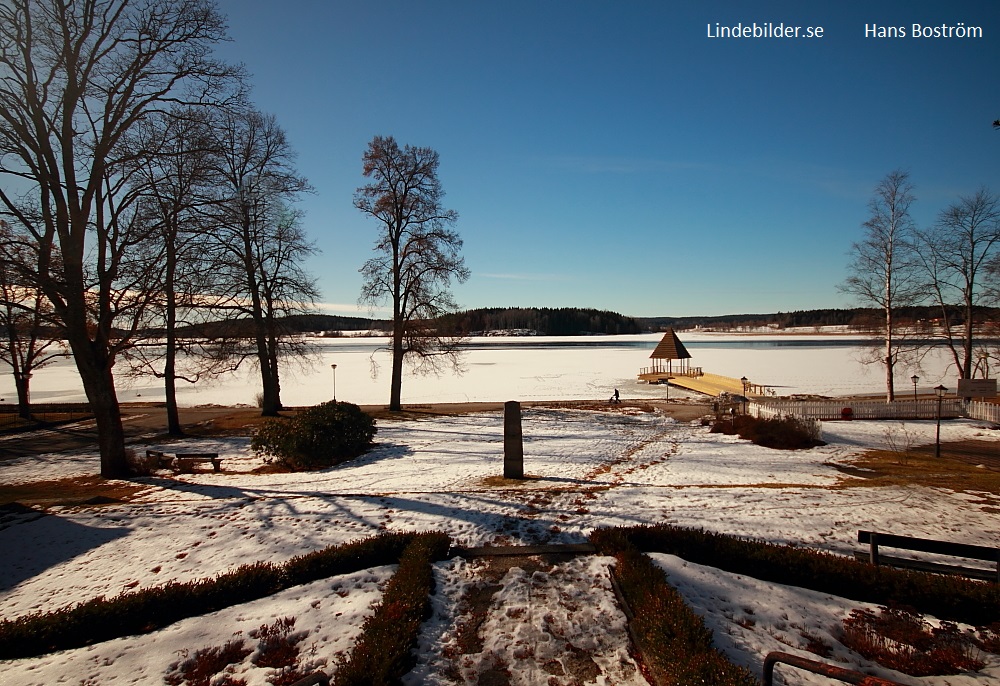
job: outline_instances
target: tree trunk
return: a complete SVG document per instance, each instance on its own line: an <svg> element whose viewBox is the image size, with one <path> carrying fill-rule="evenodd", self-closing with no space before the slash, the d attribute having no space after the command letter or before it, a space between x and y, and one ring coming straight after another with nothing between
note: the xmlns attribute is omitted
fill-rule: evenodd
<svg viewBox="0 0 1000 686"><path fill-rule="evenodd" d="M389 407L390 411L401 411L401 390L403 363L404 354L403 347L403 323L398 319L394 322L393 333L392 358L392 366L390 392L390 402Z"/></svg>
<svg viewBox="0 0 1000 686"><path fill-rule="evenodd" d="M164 385L168 426L168 433L173 436L184 436L180 422L176 394L176 350L172 331L168 330L168 339L164 372Z"/></svg>
<svg viewBox="0 0 1000 686"><path fill-rule="evenodd" d="M110 365L104 364L88 351L77 352L77 346L73 346L78 369L97 425L99 447L101 458L101 476L105 478L124 478L130 474L125 452L124 434L119 403L116 394L113 375Z"/></svg>
<svg viewBox="0 0 1000 686"><path fill-rule="evenodd" d="M266 336L269 366L277 409L280 411L283 407L280 398L280 378L278 360L278 335L270 303L269 301L268 308L269 312L265 314L265 321L267 325L267 338Z"/></svg>
<svg viewBox="0 0 1000 686"><path fill-rule="evenodd" d="M963 347L963 364L960 370L960 378L971 380L972 376L973 337L974 339L973 322L973 294L970 289L967 289L965 294L966 306Z"/></svg>
<svg viewBox="0 0 1000 686"><path fill-rule="evenodd" d="M261 416L277 416L281 408L278 388L276 387L274 374L272 369L266 342L262 336L257 336L258 362L260 368L262 388Z"/></svg>
<svg viewBox="0 0 1000 686"><path fill-rule="evenodd" d="M177 351L176 334L176 295L174 285L176 270L176 232L172 231L167 237L167 259L165 279L166 317L166 343L164 373L164 385L168 426L168 433L173 436L184 436L180 423L176 394L176 355Z"/></svg>
<svg viewBox="0 0 1000 686"><path fill-rule="evenodd" d="M885 356L884 361L886 372L886 384L887 402L892 402L895 400L894 387L894 374L893 337L894 325L892 307L891 303L886 305L885 312L886 319L885 340ZM888 284L886 290L887 303L892 302L889 300L891 293Z"/></svg>
<svg viewBox="0 0 1000 686"><path fill-rule="evenodd" d="M30 399L30 381L27 376L15 369L14 376L15 384L18 400L18 411L19 417L26 420L30 420L31 416Z"/></svg>

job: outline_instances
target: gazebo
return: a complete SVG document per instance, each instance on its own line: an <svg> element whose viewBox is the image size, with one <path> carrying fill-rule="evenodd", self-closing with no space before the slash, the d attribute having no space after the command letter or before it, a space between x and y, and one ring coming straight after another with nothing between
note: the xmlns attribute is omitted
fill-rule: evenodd
<svg viewBox="0 0 1000 686"><path fill-rule="evenodd" d="M672 328L669 328L650 356L652 366L641 369L638 378L651 383L666 382L674 376L701 376L701 368L691 368L689 360L691 356ZM678 363L675 368L674 360Z"/></svg>

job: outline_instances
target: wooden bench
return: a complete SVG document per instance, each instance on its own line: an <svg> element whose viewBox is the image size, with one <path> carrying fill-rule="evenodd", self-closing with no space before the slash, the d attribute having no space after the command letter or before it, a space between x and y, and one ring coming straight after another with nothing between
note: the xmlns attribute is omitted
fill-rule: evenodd
<svg viewBox="0 0 1000 686"><path fill-rule="evenodd" d="M149 450L147 448L146 453L147 458L154 458L158 460L158 466L161 468L170 468L174 458L161 451Z"/></svg>
<svg viewBox="0 0 1000 686"><path fill-rule="evenodd" d="M174 456L169 455L161 451L151 450L146 450L146 457L158 459L160 468L171 468L177 471L191 471L196 464L207 462L211 462L215 472L221 472L221 459L217 453L178 453Z"/></svg>
<svg viewBox="0 0 1000 686"><path fill-rule="evenodd" d="M196 464L207 462L211 462L215 472L221 472L221 458L219 458L218 453L176 453L175 468L176 471L191 471Z"/></svg>
<svg viewBox="0 0 1000 686"><path fill-rule="evenodd" d="M869 552L855 552L855 558L862 560L866 560L877 566L881 564L935 573L957 575L1000 583L1000 548L967 544L963 544L860 530L858 534L858 543L869 544ZM996 566L994 570L981 569L880 555L879 546L995 562Z"/></svg>

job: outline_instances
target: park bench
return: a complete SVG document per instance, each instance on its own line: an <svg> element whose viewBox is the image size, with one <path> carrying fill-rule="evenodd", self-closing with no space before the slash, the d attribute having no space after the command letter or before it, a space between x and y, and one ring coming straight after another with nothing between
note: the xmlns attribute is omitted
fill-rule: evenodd
<svg viewBox="0 0 1000 686"><path fill-rule="evenodd" d="M180 471L190 471L197 464L207 462L211 463L215 472L221 471L221 458L219 458L218 453L176 453L175 470Z"/></svg>
<svg viewBox="0 0 1000 686"><path fill-rule="evenodd" d="M147 458L153 458L157 459L159 468L170 468L173 459L174 458L161 451L151 450L146 449L146 454Z"/></svg>
<svg viewBox="0 0 1000 686"><path fill-rule="evenodd" d="M921 538L858 530L858 543L869 544L869 552L855 552L856 559L869 561L874 565L885 564L891 566L935 573L957 575L1000 583L1000 548L967 544L962 544ZM995 562L995 569L991 570L902 558L880 554L879 546L907 550Z"/></svg>
<svg viewBox="0 0 1000 686"><path fill-rule="evenodd" d="M219 458L218 453L177 453L173 457L161 451L151 450L146 451L147 458L155 458L159 460L159 466L162 468L172 468L176 471L191 471L196 464L210 462L215 472L221 471L221 458Z"/></svg>

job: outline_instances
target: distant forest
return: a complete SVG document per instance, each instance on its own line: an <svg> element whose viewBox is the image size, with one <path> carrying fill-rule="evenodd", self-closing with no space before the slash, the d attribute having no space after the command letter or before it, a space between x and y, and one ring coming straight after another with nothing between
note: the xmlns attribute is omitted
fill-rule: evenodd
<svg viewBox="0 0 1000 686"><path fill-rule="evenodd" d="M530 330L540 335L561 336L595 334L632 334L644 332L644 327L635 318L627 317L616 312L574 308L481 308L456 313L442 318L443 328L447 331L466 335L470 333L510 330Z"/></svg>
<svg viewBox="0 0 1000 686"><path fill-rule="evenodd" d="M861 331L877 328L884 314L881 310L870 308L855 308L851 309L822 309L770 314L737 314L716 316L666 317L636 318L647 331L658 331L670 327L680 330L698 327L730 330L768 328L776 329L833 326L845 326ZM941 309L935 306L899 308L896 314L899 324L930 327L942 316ZM976 324L1000 320L1000 309L978 307L973 311ZM954 306L948 308L949 319L955 325L965 322L962 308Z"/></svg>
<svg viewBox="0 0 1000 686"><path fill-rule="evenodd" d="M724 330L780 329L832 326L845 326L861 332L878 328L881 310L865 308L843 309L823 309L763 314L736 314L715 316L659 317L629 317L616 312L581 308L473 308L472 309L448 315L439 321L440 328L448 332L463 335L501 331L531 331L539 335L563 336L597 334L631 334L661 331L671 327L678 330L701 328ZM289 317L281 320L286 333L324 333L346 331L389 331L392 323L388 320L315 314ZM942 314L938 307L901 308L898 314L900 323L921 327L931 327ZM250 335L249 323L232 322L203 324L196 330L184 330L181 335ZM976 308L975 323L1000 321L1000 308ZM960 307L948 308L951 320L956 326L964 321Z"/></svg>

